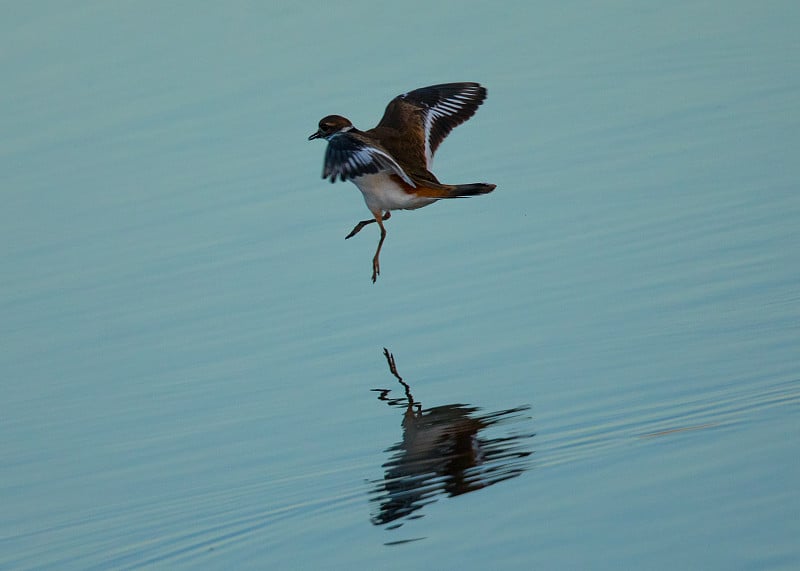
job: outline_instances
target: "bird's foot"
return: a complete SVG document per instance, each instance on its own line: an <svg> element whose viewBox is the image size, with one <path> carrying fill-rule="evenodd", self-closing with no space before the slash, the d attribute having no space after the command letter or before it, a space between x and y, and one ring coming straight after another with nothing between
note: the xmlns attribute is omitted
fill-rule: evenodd
<svg viewBox="0 0 800 571"><path fill-rule="evenodd" d="M377 258L373 260L373 262L372 283L376 282L377 278L380 274L380 266L379 261Z"/></svg>

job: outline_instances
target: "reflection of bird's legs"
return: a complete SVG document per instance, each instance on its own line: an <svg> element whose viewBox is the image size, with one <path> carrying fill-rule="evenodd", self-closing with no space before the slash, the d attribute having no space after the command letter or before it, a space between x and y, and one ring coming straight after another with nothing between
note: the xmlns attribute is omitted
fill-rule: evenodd
<svg viewBox="0 0 800 571"><path fill-rule="evenodd" d="M378 275L380 274L380 268L379 257L384 240L386 236L386 232L381 215L380 210L375 218L376 221L380 227L381 235L373 260L373 265L372 282L375 283Z"/></svg>
<svg viewBox="0 0 800 571"><path fill-rule="evenodd" d="M390 370L390 371L399 381L403 381L402 377L400 376L397 370L395 360L393 354L389 352L387 348L383 348L384 355L387 360Z"/></svg>
<svg viewBox="0 0 800 571"><path fill-rule="evenodd" d="M401 384L404 388L409 408L410 410L412 405L416 405L419 411L421 405L420 403L415 403L414 399L410 391L410 385L407 384L399 374L396 367L396 363L393 354L384 347L384 355L387 360L391 372Z"/></svg>
<svg viewBox="0 0 800 571"><path fill-rule="evenodd" d="M376 222L376 217L368 220L360 221L353 229L344 239L349 239L355 235L365 226L372 223ZM383 220L388 220L390 217L390 212L388 211L382 216Z"/></svg>

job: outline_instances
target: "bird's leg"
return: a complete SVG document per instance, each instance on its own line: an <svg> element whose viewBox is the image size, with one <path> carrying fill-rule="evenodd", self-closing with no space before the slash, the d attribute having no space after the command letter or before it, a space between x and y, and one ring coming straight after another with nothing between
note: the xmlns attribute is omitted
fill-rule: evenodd
<svg viewBox="0 0 800 571"><path fill-rule="evenodd" d="M380 212L376 215L375 220L379 226L381 231L381 235L373 260L373 267L372 282L375 283L378 275L380 274L380 268L379 257L384 240L386 236L386 231L382 221L389 216L382 218Z"/></svg>
<svg viewBox="0 0 800 571"><path fill-rule="evenodd" d="M367 225L375 222L375 219L360 221L344 239L348 239L352 237L358 233L363 227Z"/></svg>
<svg viewBox="0 0 800 571"><path fill-rule="evenodd" d="M360 221L353 229L344 239L348 239L352 237L358 233L363 227L367 225L375 222L376 220L375 218L367 220ZM385 215L383 216L383 220L386 220L390 218L390 212L387 211Z"/></svg>

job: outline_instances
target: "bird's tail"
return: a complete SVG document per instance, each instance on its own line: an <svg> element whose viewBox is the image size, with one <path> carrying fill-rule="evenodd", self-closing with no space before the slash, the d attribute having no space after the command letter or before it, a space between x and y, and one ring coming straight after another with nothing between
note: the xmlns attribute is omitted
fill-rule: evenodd
<svg viewBox="0 0 800 571"><path fill-rule="evenodd" d="M491 193L496 188L496 184L482 183L469 183L471 184L451 185L431 185L419 190L418 195L430 198L440 199L449 198L469 197Z"/></svg>

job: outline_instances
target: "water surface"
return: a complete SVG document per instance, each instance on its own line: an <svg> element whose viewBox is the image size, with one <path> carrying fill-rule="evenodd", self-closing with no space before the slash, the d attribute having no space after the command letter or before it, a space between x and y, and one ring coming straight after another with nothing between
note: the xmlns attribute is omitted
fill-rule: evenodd
<svg viewBox="0 0 800 571"><path fill-rule="evenodd" d="M800 566L800 453L800 295L800 215L798 151L800 144L800 55L796 3L680 2L651 7L632 2L535 4L423 3L388 13L373 3L311 3L279 9L236 2L217 8L179 2L163 7L88 2L18 5L1 19L0 150L0 374L1 386L0 567L14 569L503 568L794 569ZM409 89L446 81L479 81L490 89L486 105L442 144L433 170L446 183L493 182L493 194L392 215L377 285L369 280L377 233L373 225L345 243L344 235L368 213L355 187L320 180L324 144L305 140L324 114L344 114L362 129L374 126L390 98ZM382 348L390 349L409 394L388 367Z"/></svg>

